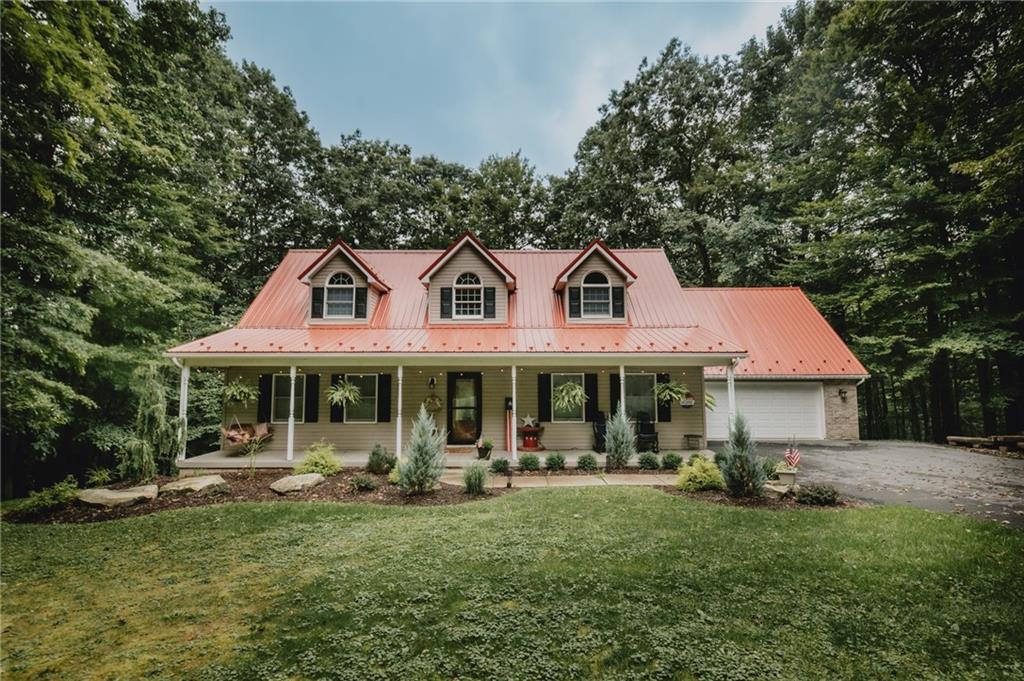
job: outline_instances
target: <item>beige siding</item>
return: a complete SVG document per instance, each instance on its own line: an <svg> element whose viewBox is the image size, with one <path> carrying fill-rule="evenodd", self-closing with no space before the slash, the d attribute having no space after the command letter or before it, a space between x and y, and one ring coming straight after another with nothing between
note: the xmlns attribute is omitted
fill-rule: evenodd
<svg viewBox="0 0 1024 681"><path fill-rule="evenodd" d="M468 246L462 248L441 268L431 276L429 288L429 319L431 324L463 324L470 325L506 323L509 293L503 276L472 247ZM456 277L466 271L476 273L480 278L484 287L495 287L495 318L491 319L468 320L442 319L440 315L441 288L453 286Z"/></svg>
<svg viewBox="0 0 1024 681"><path fill-rule="evenodd" d="M608 261L605 257L597 252L590 254L568 278L567 285L562 294L563 298L562 302L567 324L625 324L628 320L628 305L629 289L625 289L625 308L627 312L627 317L623 318L608 317L604 318L568 318L568 292L570 288L580 286L585 276L592 271L598 271L606 275L611 286L626 286L625 278Z"/></svg>
<svg viewBox="0 0 1024 681"><path fill-rule="evenodd" d="M374 366L355 369L324 367L303 368L302 374L320 374L319 420L315 423L297 423L295 430L295 451L300 452L321 438L333 443L339 452L366 452L378 442L394 450L397 412L397 371L395 367ZM330 406L326 398L331 374L352 373L390 373L392 377L392 422L372 424L334 423L330 422ZM704 434L702 369L698 367L668 369L672 379L687 384L696 399L696 406L687 410L673 404L671 422L657 424L663 451L682 449L684 434ZM505 437L505 398L511 396L510 368L466 368L482 373L482 436L493 440L497 449L503 449ZM443 429L447 423L447 371L436 367L406 367L404 371L403 441L407 443L411 421L429 392L428 381L432 375L437 382L435 391L445 405L435 418ZM586 450L592 448L592 427L590 423L546 423L542 442L550 450ZM538 415L538 373L560 372L558 368L520 368L518 379L518 415ZM617 373L617 366L589 368L588 373L598 373L598 409L608 414L610 405L610 374ZM265 373L287 373L287 367L229 368L227 377L229 381L240 378L256 386L259 375ZM232 423L236 417L242 424L255 422L257 405L253 403L244 408L240 405L228 405L225 422ZM269 448L274 451L283 451L286 446L287 424L274 424L275 436ZM662 367L627 367L627 373L666 371ZM580 369L567 369L569 373Z"/></svg>
<svg viewBox="0 0 1024 681"><path fill-rule="evenodd" d="M346 324L365 325L372 317L380 296L379 292L372 287L367 290L367 317L356 319L333 318L313 319L308 316L311 309L311 299L313 287L323 287L331 276L338 272L344 272L349 274L357 287L368 287L368 280L357 267L355 267L344 254L338 253L321 269L311 278L307 302L307 317L309 324L327 324L331 325Z"/></svg>

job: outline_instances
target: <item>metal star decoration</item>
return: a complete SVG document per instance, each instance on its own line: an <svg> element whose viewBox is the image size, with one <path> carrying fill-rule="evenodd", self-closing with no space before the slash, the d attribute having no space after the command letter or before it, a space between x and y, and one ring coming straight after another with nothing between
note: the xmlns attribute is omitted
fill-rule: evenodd
<svg viewBox="0 0 1024 681"><path fill-rule="evenodd" d="M536 427L537 423L537 420L529 414L521 419L524 427Z"/></svg>

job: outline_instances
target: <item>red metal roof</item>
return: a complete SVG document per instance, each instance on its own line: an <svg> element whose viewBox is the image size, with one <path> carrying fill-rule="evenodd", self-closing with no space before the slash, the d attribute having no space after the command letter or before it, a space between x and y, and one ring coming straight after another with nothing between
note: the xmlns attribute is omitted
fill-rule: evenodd
<svg viewBox="0 0 1024 681"><path fill-rule="evenodd" d="M300 274L310 269L325 252L320 250L291 250L286 256L234 328L173 348L170 354L363 353L674 353L749 354L737 362L737 378L864 377L867 371L799 288L681 288L662 249L621 249L613 253L629 271L642 273L629 289L627 325L566 325L552 282L581 254L574 250L493 252L516 277L518 288L510 294L509 323L483 326L431 325L427 324L427 292L416 275L442 256L439 250L413 251L356 250L352 252L383 281L390 282L391 290L383 294L367 326L307 325L308 286L300 281ZM708 377L724 376L724 366L706 367Z"/></svg>
<svg viewBox="0 0 1024 681"><path fill-rule="evenodd" d="M683 288L680 298L694 319L700 320L701 326L713 330L745 347L749 356L737 361L736 378L773 378L844 377L859 378L868 376L868 372L801 290L795 287L774 288ZM705 367L705 375L709 377L724 377L725 366Z"/></svg>
<svg viewBox="0 0 1024 681"><path fill-rule="evenodd" d="M696 323L679 295L666 295L666 291L682 291L662 249L619 250L616 254L630 270L644 273L630 289L628 300L628 324L566 326L557 294L551 288L551 282L579 252L574 250L494 252L516 276L519 287L510 294L509 323L490 326L427 325L427 292L416 275L441 255L440 250L414 251L356 250L359 257L390 283L391 290L383 295L367 327L307 325L308 288L298 278L323 252L319 250L293 250L288 253L234 328L172 349L170 353L368 352L499 352L690 353L741 354L744 347Z"/></svg>

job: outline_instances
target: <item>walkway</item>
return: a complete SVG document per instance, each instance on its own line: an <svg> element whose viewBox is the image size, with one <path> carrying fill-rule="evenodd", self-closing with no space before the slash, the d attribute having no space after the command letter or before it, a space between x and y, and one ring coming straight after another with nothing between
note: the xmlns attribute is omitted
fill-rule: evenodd
<svg viewBox="0 0 1024 681"><path fill-rule="evenodd" d="M597 473L590 475L547 475L541 474L529 476L515 475L511 477L513 488L560 487L609 486L666 486L675 484L676 475L660 472L634 473L619 474ZM493 475L489 477L488 487L495 488L505 487L509 478L503 475ZM442 482L458 485L463 485L461 473L447 472L442 477Z"/></svg>

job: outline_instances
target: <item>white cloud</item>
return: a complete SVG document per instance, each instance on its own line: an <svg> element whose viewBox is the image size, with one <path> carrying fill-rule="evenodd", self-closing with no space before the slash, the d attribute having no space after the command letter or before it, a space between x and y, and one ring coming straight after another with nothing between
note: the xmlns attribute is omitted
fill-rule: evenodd
<svg viewBox="0 0 1024 681"><path fill-rule="evenodd" d="M743 44L753 36L763 39L769 25L778 23L782 9L793 4L792 2L748 2L732 5L736 10L736 20L725 27L713 31L703 30L695 35L693 28L687 27L680 31L681 39L695 51L711 56L723 54L735 54Z"/></svg>

